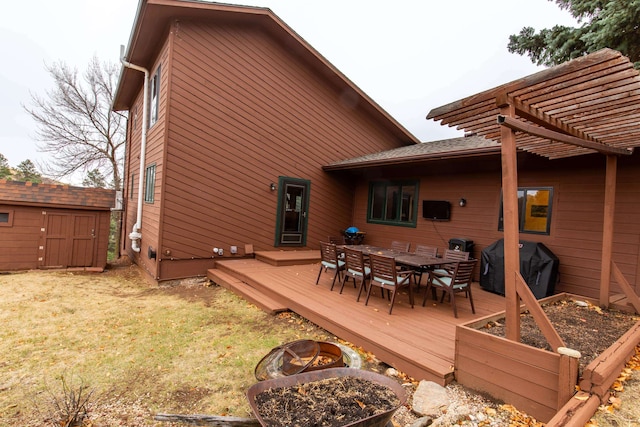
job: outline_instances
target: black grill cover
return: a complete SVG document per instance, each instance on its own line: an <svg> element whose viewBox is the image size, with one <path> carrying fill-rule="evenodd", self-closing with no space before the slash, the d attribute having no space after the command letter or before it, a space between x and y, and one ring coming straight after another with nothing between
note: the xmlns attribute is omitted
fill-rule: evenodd
<svg viewBox="0 0 640 427"><path fill-rule="evenodd" d="M554 292L558 274L559 260L544 244L536 242L520 241L520 273L537 299L552 295ZM480 286L485 290L504 295L505 291L504 270L504 240L500 239L484 249L481 256Z"/></svg>

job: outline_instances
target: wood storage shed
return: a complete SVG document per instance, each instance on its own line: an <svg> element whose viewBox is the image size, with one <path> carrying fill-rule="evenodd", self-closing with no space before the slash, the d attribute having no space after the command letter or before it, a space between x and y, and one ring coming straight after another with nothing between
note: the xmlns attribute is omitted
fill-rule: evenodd
<svg viewBox="0 0 640 427"><path fill-rule="evenodd" d="M111 210L115 204L115 191L112 190L0 180L0 271L58 268L80 268L105 269L107 258Z"/></svg>

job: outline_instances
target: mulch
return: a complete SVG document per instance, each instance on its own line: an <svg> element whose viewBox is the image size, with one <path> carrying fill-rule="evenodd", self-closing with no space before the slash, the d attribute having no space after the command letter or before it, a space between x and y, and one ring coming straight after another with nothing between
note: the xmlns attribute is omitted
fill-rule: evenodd
<svg viewBox="0 0 640 427"><path fill-rule="evenodd" d="M567 347L581 352L580 365L580 373L590 363L620 338L640 319L638 315L607 309L603 309L588 302L569 300L562 300L547 304L543 304L542 308ZM521 342L536 348L552 350L531 315L528 311L521 314ZM485 324L483 331L496 336L505 337L505 319L499 319Z"/></svg>

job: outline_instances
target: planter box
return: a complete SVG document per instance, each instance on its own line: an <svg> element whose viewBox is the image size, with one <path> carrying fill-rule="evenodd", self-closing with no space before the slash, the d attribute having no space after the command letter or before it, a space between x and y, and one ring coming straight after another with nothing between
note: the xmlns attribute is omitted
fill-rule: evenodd
<svg viewBox="0 0 640 427"><path fill-rule="evenodd" d="M570 425L584 425L597 409L598 405L606 402L609 396L609 390L626 364L635 353L635 348L640 342L640 321L588 365L578 380L579 360L488 334L480 329L488 322L504 318L504 311L456 327L455 376L458 383L475 390L485 392L497 399L505 401L541 421L547 423L547 427ZM567 299L590 300L584 297L563 293L540 300L541 304ZM572 399L577 385L581 386L581 399Z"/></svg>

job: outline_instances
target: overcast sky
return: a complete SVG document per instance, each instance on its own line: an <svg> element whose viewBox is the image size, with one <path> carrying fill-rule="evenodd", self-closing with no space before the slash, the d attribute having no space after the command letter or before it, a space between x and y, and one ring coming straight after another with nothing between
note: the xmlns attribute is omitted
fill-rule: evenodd
<svg viewBox="0 0 640 427"><path fill-rule="evenodd" d="M522 27L547 28L557 24L577 25L568 12L560 10L552 0L394 0L246 0L232 3L268 7L421 141L429 141L458 136L460 132L424 118L431 109L541 70L524 57L508 53L506 48L509 34L518 33ZM139 0L29 0L4 3L0 31L0 52L3 58L0 70L0 151L13 167L27 158L37 162L45 160L44 153L38 153L34 122L23 110L22 105L30 103L30 93L43 95L54 86L44 66L60 60L82 72L95 54L100 60L119 61L119 46L128 42Z"/></svg>

